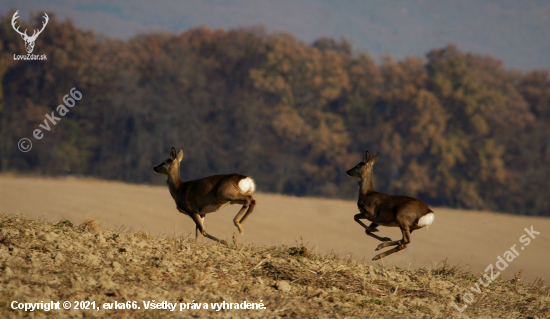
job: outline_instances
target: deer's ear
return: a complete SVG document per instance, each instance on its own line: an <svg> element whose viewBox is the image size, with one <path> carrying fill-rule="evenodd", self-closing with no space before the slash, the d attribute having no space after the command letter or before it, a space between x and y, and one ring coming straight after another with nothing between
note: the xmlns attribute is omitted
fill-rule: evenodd
<svg viewBox="0 0 550 319"><path fill-rule="evenodd" d="M173 160L176 158L176 151L174 147L171 148L170 158Z"/></svg>
<svg viewBox="0 0 550 319"><path fill-rule="evenodd" d="M183 149L180 149L177 154L176 157L176 159L180 162L182 161L183 157L184 154Z"/></svg>
<svg viewBox="0 0 550 319"><path fill-rule="evenodd" d="M363 162L366 163L369 161L370 157L370 155L368 151L366 151L363 158Z"/></svg>
<svg viewBox="0 0 550 319"><path fill-rule="evenodd" d="M376 154L372 156L370 160L373 165L376 161L377 161L379 153L377 152Z"/></svg>

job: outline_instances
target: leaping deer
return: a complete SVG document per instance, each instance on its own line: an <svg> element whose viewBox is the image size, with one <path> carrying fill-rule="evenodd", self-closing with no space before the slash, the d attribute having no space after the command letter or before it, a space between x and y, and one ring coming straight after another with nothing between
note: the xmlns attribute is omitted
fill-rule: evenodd
<svg viewBox="0 0 550 319"><path fill-rule="evenodd" d="M183 148L176 153L175 148L171 148L170 158L152 169L157 173L162 174L167 176L167 182L169 189L171 195L175 201L178 211L191 217L196 225L196 240L200 234L221 244L227 244L225 240L220 240L206 232L203 223L206 214L215 212L230 204L236 204L243 205L241 209L233 220L241 235L243 234L243 230L242 226L247 217L252 213L256 204L256 200L251 195L255 190L256 186L252 178L238 174L218 175L211 176L196 180L184 182L180 179L180 163L183 157Z"/></svg>
<svg viewBox="0 0 550 319"><path fill-rule="evenodd" d="M415 230L431 225L435 216L432 210L422 201L411 197L404 196L392 195L376 192L373 185L373 165L378 158L378 153L371 157L367 150L362 161L354 167L347 171L348 176L359 178L359 188L358 207L361 213L354 216L355 221L365 228L366 234L383 242L375 249L377 251L389 246L398 246L377 255L372 260L377 260L406 248L411 241L411 233ZM389 227L400 227L403 236L402 240L394 241L386 237L380 237L372 233L378 231L378 225ZM372 223L368 226L359 219L368 219Z"/></svg>
<svg viewBox="0 0 550 319"><path fill-rule="evenodd" d="M34 48L35 42L39 34L41 34L47 24L49 20L49 18L47 14L46 14L42 17L45 18L45 22L43 22L43 25L41 30L37 32L37 30L34 30L33 35L29 37L26 32L27 30L23 32L19 31L19 27L16 28L16 26L15 22L18 17L18 11L16 11L12 18L11 23L12 26L15 31L20 34L22 38L25 42L25 46L26 50L29 54L32 53L32 52Z"/></svg>

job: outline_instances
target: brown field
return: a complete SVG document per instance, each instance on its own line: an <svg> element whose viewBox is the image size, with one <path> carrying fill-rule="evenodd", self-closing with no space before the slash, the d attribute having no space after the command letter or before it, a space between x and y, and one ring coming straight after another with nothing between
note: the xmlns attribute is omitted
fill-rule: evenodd
<svg viewBox="0 0 550 319"><path fill-rule="evenodd" d="M0 316L4 318L89 317L132 318L185 317L216 318L222 316L229 318L463 318L550 318L550 290L540 283L526 284L534 278L547 276L549 220L447 209L436 209L436 221L429 231L421 230L413 234L413 243L405 251L375 263L370 261L377 243L366 237L352 219L355 209L354 202L263 194L257 194L258 208L245 225L245 235L239 238L239 245L222 246L206 240L196 243L189 234L195 230L189 218L177 213L165 187L135 185L86 179L35 179L0 175ZM532 226L541 233L513 260L500 278L486 288L481 287L482 294L473 293L474 302L461 314L449 304L454 301L461 307L465 305L462 296L474 286L484 268L515 243L519 249L523 228ZM73 303L86 300L96 302L97 310L58 310L26 312L11 308L12 302L69 301ZM238 207L231 207L209 216L207 230L230 241L234 231L231 220ZM179 310L180 304L194 301L206 306L221 302L241 303L245 301L264 304L266 310ZM144 301L170 302L179 308L174 311L145 309ZM116 302L141 307L140 309L106 310L103 305ZM452 265L459 263L472 268L472 273L456 270ZM395 238L399 232L381 229L381 233ZM447 257L447 264L436 264ZM523 275L514 274L522 268Z"/></svg>
<svg viewBox="0 0 550 319"><path fill-rule="evenodd" d="M473 274L479 274L490 264L494 264L514 243L520 254L502 273L505 278L510 278L522 269L524 281L530 282L538 278L550 279L550 218L517 216L487 212L432 207L436 215L435 221L429 230L423 229L412 233L412 242L407 249L376 262L371 261L378 243L375 239L366 236L359 225L354 222L353 215L357 213L356 202L318 198L301 198L272 194L256 193L255 197L258 203L254 212L247 220L244 226L244 235L237 238L240 244L290 245L298 243L305 245L313 251L337 253L341 257L351 256L356 259L364 259L369 264L395 265L403 268L434 267L446 258L449 265L458 265L464 270L471 270ZM91 179L77 179L73 178L49 179L1 175L0 180L0 213L17 214L27 217L55 221L65 218L77 224L87 219L96 219L104 228L113 229L123 226L127 229L138 229L154 235L194 234L194 224L190 218L178 212L166 186L135 185ZM231 221L240 207L233 205L206 216L206 230L221 239L230 241L236 228ZM518 240L530 226L541 233L523 250L518 250L522 245ZM380 227L379 235L399 239L402 233L396 228Z"/></svg>

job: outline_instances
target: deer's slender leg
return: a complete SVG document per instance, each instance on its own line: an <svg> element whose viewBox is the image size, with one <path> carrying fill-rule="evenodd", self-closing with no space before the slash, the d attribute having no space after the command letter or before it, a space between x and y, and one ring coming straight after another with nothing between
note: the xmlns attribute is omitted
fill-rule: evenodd
<svg viewBox="0 0 550 319"><path fill-rule="evenodd" d="M389 255L404 249L406 248L406 245L398 245L398 246L394 248L384 252L377 255L372 259L373 261L378 260Z"/></svg>
<svg viewBox="0 0 550 319"><path fill-rule="evenodd" d="M196 225L196 240L198 240L199 236L199 234L204 234L204 231L203 220L199 214L190 214L188 215L192 218Z"/></svg>
<svg viewBox="0 0 550 319"><path fill-rule="evenodd" d="M370 231L365 231L366 235L367 235L376 239L383 242L387 242L391 241L391 239L387 237L380 237L376 235L369 232Z"/></svg>
<svg viewBox="0 0 550 319"><path fill-rule="evenodd" d="M376 251L380 250L386 247L400 245L402 241L403 240L398 240L396 241L389 241L379 244L377 248L374 250Z"/></svg>
<svg viewBox="0 0 550 319"><path fill-rule="evenodd" d="M245 212L248 207L245 205L247 204L243 204L242 208L240 210L234 218L233 221L235 225L238 229L240 234L242 235L243 234L243 230L241 224L239 223L239 219Z"/></svg>
<svg viewBox="0 0 550 319"><path fill-rule="evenodd" d="M220 240L213 236L207 233L206 232L205 230L202 222L203 218L197 213L194 213L189 216L192 218L196 225L202 235L217 242L227 245L227 242L224 240Z"/></svg>
<svg viewBox="0 0 550 319"><path fill-rule="evenodd" d="M411 242L410 237L410 232L408 228L409 227L402 227L401 229L403 236L402 240L390 242L383 243L378 246L376 250L377 251L388 246L397 245L397 247L377 255L373 258L373 260L377 260L401 250L405 249L410 242Z"/></svg>
<svg viewBox="0 0 550 319"><path fill-rule="evenodd" d="M253 199L250 204L248 209L246 213L239 222L242 225L247 218L252 212L254 209L256 205L256 201Z"/></svg>
<svg viewBox="0 0 550 319"><path fill-rule="evenodd" d="M376 239L383 242L387 241L391 241L391 239L387 237L380 237L374 234L371 233L379 231L376 228L378 225L374 223L371 223L371 225L367 226L359 219L366 219L366 217L362 214L356 214L353 219L363 227L365 228L365 232L367 235Z"/></svg>
<svg viewBox="0 0 550 319"><path fill-rule="evenodd" d="M399 229L401 229L403 237L401 240L386 242L382 243L376 248L376 252L377 251L389 246L402 245L406 245L411 242L410 237L410 232L408 228L409 227L402 227Z"/></svg>
<svg viewBox="0 0 550 319"><path fill-rule="evenodd" d="M194 215L187 212L187 211L177 206L176 208L177 208L179 212L184 214L187 215L192 218L196 225L196 235L195 240L197 241L199 237L199 235L203 233L204 229L203 224L204 226L204 219L205 215L196 214L200 216L199 217L200 223L198 223L196 219L192 216Z"/></svg>
<svg viewBox="0 0 550 319"><path fill-rule="evenodd" d="M360 219L366 219L366 216L363 214L362 213L354 215L354 220L358 223L369 232L378 232L378 228L377 230L376 228L378 225L374 223L370 223L372 224L368 226L361 221Z"/></svg>
<svg viewBox="0 0 550 319"><path fill-rule="evenodd" d="M253 196L249 196L247 199L243 200L239 200L231 201L231 204L242 204L243 206L234 218L233 220L235 225L239 230L239 233L242 235L244 232L242 228L242 225L248 216L253 210L256 204L256 201L251 197ZM244 214L242 218L240 217Z"/></svg>
<svg viewBox="0 0 550 319"><path fill-rule="evenodd" d="M201 233L200 229L199 228L197 224L196 226L196 240L198 240L199 236ZM201 215L200 218L201 216L201 221L202 225L204 225L204 221L205 215Z"/></svg>

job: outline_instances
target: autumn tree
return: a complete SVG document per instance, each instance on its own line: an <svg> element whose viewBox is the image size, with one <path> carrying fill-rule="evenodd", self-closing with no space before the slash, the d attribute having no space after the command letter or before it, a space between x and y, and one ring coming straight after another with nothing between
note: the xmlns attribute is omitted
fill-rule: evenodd
<svg viewBox="0 0 550 319"><path fill-rule="evenodd" d="M0 171L50 175L79 175L141 183L164 183L163 179L152 172L152 167L166 157L171 146L184 148L185 154L181 169L182 178L189 180L209 175L238 172L254 177L261 191L307 196L355 198L358 185L344 173L368 150L381 154L375 170L375 187L379 191L418 197L433 205L491 209L522 214L550 215L550 188L544 179L550 172L550 81L548 69L525 72L507 69L495 58L462 52L452 45L433 50L423 57L408 57L398 61L387 55L378 64L366 53L354 54L350 43L344 39L321 38L308 45L285 33L267 33L263 27L220 30L198 27L176 35L162 32L137 35L128 40L116 40L76 28L70 20L60 22L51 12L47 30L38 37L35 50L49 58L45 61L21 61L13 59L13 54L24 54L23 42L10 26L13 11L0 20ZM60 103L73 86L83 93L83 98L40 140L33 140L32 152L22 153L16 147L22 137L31 137L33 132ZM26 29L41 25L41 15L36 15L28 22L17 20Z"/></svg>

